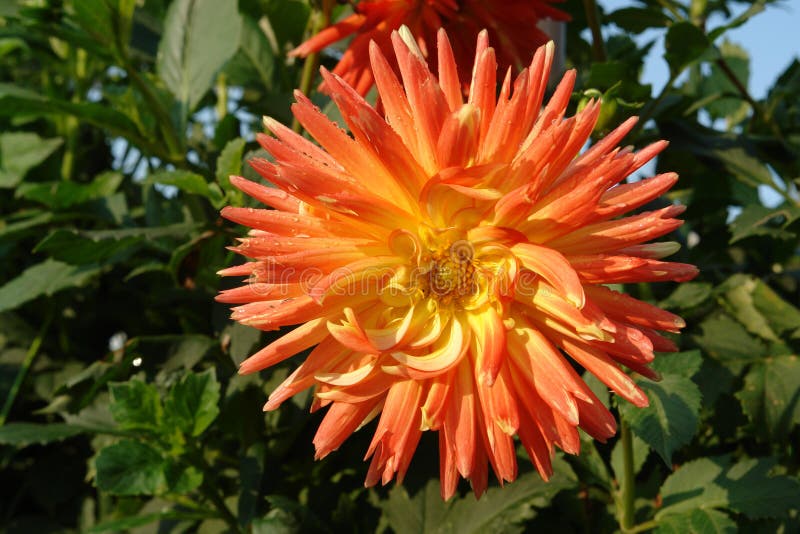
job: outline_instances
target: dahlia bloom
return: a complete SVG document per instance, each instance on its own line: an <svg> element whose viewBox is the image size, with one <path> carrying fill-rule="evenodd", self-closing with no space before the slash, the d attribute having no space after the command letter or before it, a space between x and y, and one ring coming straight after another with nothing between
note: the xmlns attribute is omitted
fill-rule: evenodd
<svg viewBox="0 0 800 534"><path fill-rule="evenodd" d="M260 135L259 142L275 159L250 162L276 189L232 176L235 186L273 210L225 207L223 216L253 229L234 250L254 260L225 270L220 274L249 277L244 286L222 292L217 300L235 304L233 319L266 331L300 324L241 364L241 373L257 372L313 347L303 362L270 396L264 409L271 410L302 390L314 387L313 410L328 408L314 439L317 458L323 458L374 417L378 419L366 456L371 458L366 485L403 479L423 431L438 431L442 497L453 496L460 476L469 479L477 496L486 490L489 464L501 483L516 479L515 434L543 478L549 478L555 445L574 455L580 449L578 426L601 442L616 433L615 419L576 373L573 362L595 375L618 395L640 407L649 400L621 366L650 377L654 351L675 351L675 345L657 331L676 332L685 325L679 317L604 286L608 284L692 279L696 267L660 260L677 249L673 243L644 244L677 228L682 207L675 205L626 217L619 216L658 197L678 179L673 172L628 184L620 182L663 150L667 143L659 141L637 152L616 146L636 122L629 120L581 154L601 110L593 101L574 117L564 118L576 74L568 72L545 107L542 102L553 53L552 43L541 48L513 83L508 72L496 97L496 58L485 31L479 36L468 98L464 99L452 48L444 31L438 34L438 77L433 74L406 29L391 36L402 79L398 79L378 45L370 45L371 64L385 112L384 118L337 75L322 70L325 85L353 135L339 129L299 91L292 111L320 147L267 117L264 124L275 136Z"/></svg>
<svg viewBox="0 0 800 534"><path fill-rule="evenodd" d="M307 56L351 35L355 36L333 71L360 94L365 95L374 83L370 62L370 44L373 40L393 64L391 33L402 25L406 25L417 38L417 46L425 57L435 61L429 54L435 47L437 30L443 27L450 37L459 75L463 81L469 80L475 38L482 29L486 27L491 42L501 45L494 52L501 68L521 66L528 61L531 51L546 43L550 39L536 24L544 18L561 21L570 19L567 14L551 6L564 0L509 0L501 2L494 0L362 0L354 6L354 13L315 35L292 51L292 55Z"/></svg>

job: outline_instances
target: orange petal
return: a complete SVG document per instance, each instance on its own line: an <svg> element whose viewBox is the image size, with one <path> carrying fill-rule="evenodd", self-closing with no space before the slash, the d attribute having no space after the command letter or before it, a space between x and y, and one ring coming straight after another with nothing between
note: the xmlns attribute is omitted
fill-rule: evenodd
<svg viewBox="0 0 800 534"><path fill-rule="evenodd" d="M584 291L577 274L569 262L562 254L555 250L530 243L517 243L510 249L520 261L524 267L540 275L557 290L561 292L567 300L577 308L583 308L585 301Z"/></svg>

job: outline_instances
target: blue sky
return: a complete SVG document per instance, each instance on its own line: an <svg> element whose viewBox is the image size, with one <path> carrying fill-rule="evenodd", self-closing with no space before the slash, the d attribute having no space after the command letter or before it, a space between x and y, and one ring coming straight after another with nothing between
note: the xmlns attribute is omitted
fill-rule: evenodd
<svg viewBox="0 0 800 534"><path fill-rule="evenodd" d="M789 64L793 58L800 58L800 0L785 0L776 4L767 6L766 10L751 19L741 27L728 32L720 41L725 38L740 45L748 51L751 57L749 90L756 99L763 97L770 86ZM666 81L668 76L666 64L662 57L663 53L663 36L652 49L645 66L644 81L653 84L654 93L658 92ZM634 0L598 0L599 4L608 12L623 7L638 5ZM741 2L734 4L737 14L747 8L748 3ZM709 22L709 28L717 27L723 20L719 18L712 18ZM659 34L654 32L648 36L648 40Z"/></svg>

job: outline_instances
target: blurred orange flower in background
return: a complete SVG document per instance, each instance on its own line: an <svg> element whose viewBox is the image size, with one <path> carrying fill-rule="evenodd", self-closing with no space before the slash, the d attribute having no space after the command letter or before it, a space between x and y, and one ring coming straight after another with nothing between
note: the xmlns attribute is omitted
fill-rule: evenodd
<svg viewBox="0 0 800 534"><path fill-rule="evenodd" d="M469 80L475 40L481 30L486 29L495 48L498 63L501 68L522 67L528 60L532 51L549 41L550 37L537 27L539 20L546 19L568 21L570 16L552 6L564 0L509 0L501 2L488 0L363 0L354 5L354 13L315 35L292 51L293 55L304 57L352 35L353 39L333 71L364 96L374 84L370 63L370 41L374 41L395 67L390 34L402 25L408 26L415 38L419 49L435 68L436 58L434 54L437 30L442 27L448 32L460 77L464 80Z"/></svg>
<svg viewBox="0 0 800 534"><path fill-rule="evenodd" d="M430 70L418 40L405 28L391 34L400 80L378 44L369 45L371 66L385 115L381 115L339 76L323 70L324 83L353 136L336 126L299 91L292 112L320 147L269 118L264 122L274 136L261 135L258 140L275 161L259 159L250 162L276 189L233 177L235 186L273 209L225 208L223 216L253 229L234 250L254 260L225 270L221 274L248 277L246 285L220 293L218 301L235 304L233 319L264 330L300 325L243 362L240 372L253 373L314 347L297 369L271 395L264 409L271 410L298 392L314 387L313 410L328 408L314 439L317 457L324 457L375 416L378 420L367 456L371 458L366 485L404 478L423 430L438 431L442 497L453 496L460 476L469 479L477 496L487 488L489 464L501 483L517 478L515 434L542 476L548 478L555 446L577 455L580 444L578 426L601 442L616 433L615 419L575 371L572 361L596 376L615 393L638 406L647 406L647 398L621 366L654 378L647 366L656 351L675 351L675 345L657 331L677 332L685 324L678 316L610 289L603 284L690 280L697 273L695 266L661 261L678 248L674 243L645 243L679 228L682 206L675 205L626 217L620 216L659 197L678 180L673 172L631 183L620 183L664 149L667 143L659 141L637 152L617 146L636 122L632 118L583 152L601 108L593 101L573 117L564 118L576 75L568 71L546 106L542 106L554 45L542 46L515 80L507 73L496 96L497 54L485 32L479 33L471 79L460 79L456 55L444 31L438 32L437 77ZM374 10L408 2L367 2ZM514 60L522 47L505 52Z"/></svg>

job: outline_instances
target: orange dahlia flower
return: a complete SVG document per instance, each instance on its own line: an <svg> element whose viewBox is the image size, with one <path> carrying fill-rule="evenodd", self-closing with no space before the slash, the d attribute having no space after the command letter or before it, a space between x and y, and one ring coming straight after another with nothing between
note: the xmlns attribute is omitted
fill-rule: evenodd
<svg viewBox="0 0 800 534"><path fill-rule="evenodd" d="M546 107L541 106L553 53L552 43L541 48L513 83L507 74L496 97L496 58L485 31L479 37L469 95L464 100L452 49L444 30L438 36L438 78L431 72L413 38L404 30L391 36L402 79L398 79L377 44L370 47L371 63L385 112L384 118L337 75L322 70L326 86L353 136L336 126L299 91L292 111L320 147L267 117L264 123L275 136L260 135L259 142L275 159L250 162L276 189L233 177L232 183L273 210L225 207L223 216L253 229L234 250L255 260L223 270L221 274L250 277L244 286L222 292L217 300L237 304L232 318L265 331L300 324L245 361L241 373L257 372L314 346L303 362L270 396L264 409L271 410L302 390L314 387L313 410L328 408L314 439L318 459L337 449L349 435L377 416L366 485L403 479L423 431L439 432L442 497L454 494L459 476L469 479L477 496L486 489L489 463L501 483L516 478L515 434L545 480L550 474L554 446L578 454L579 427L601 442L616 433L615 419L576 373L574 363L596 376L618 395L640 407L648 400L621 365L648 377L656 375L647 366L656 351L675 351L675 345L656 331L676 332L685 325L679 317L604 286L608 284L691 279L697 272L694 266L660 260L677 249L670 243L643 244L678 228L683 207L675 205L626 217L619 216L660 196L678 179L673 172L632 183L619 183L667 146L659 141L637 152L616 146L636 122L631 119L582 153L601 107L594 101L573 117L564 117L576 74L568 71Z"/></svg>
<svg viewBox="0 0 800 534"><path fill-rule="evenodd" d="M496 59L502 68L522 66L529 58L531 52L551 39L536 26L540 19L547 18L562 21L570 19L567 14L551 6L564 0L509 0L501 2L494 0L362 0L354 6L354 13L315 35L292 51L292 55L307 56L351 35L355 36L333 71L360 94L365 95L374 83L370 62L369 42L374 41L394 66L391 41L391 33L402 25L407 26L416 37L419 50L427 59L436 42L436 32L443 27L449 35L459 74L464 81L469 79L475 39L481 29L487 28L491 42L500 45L496 49Z"/></svg>

